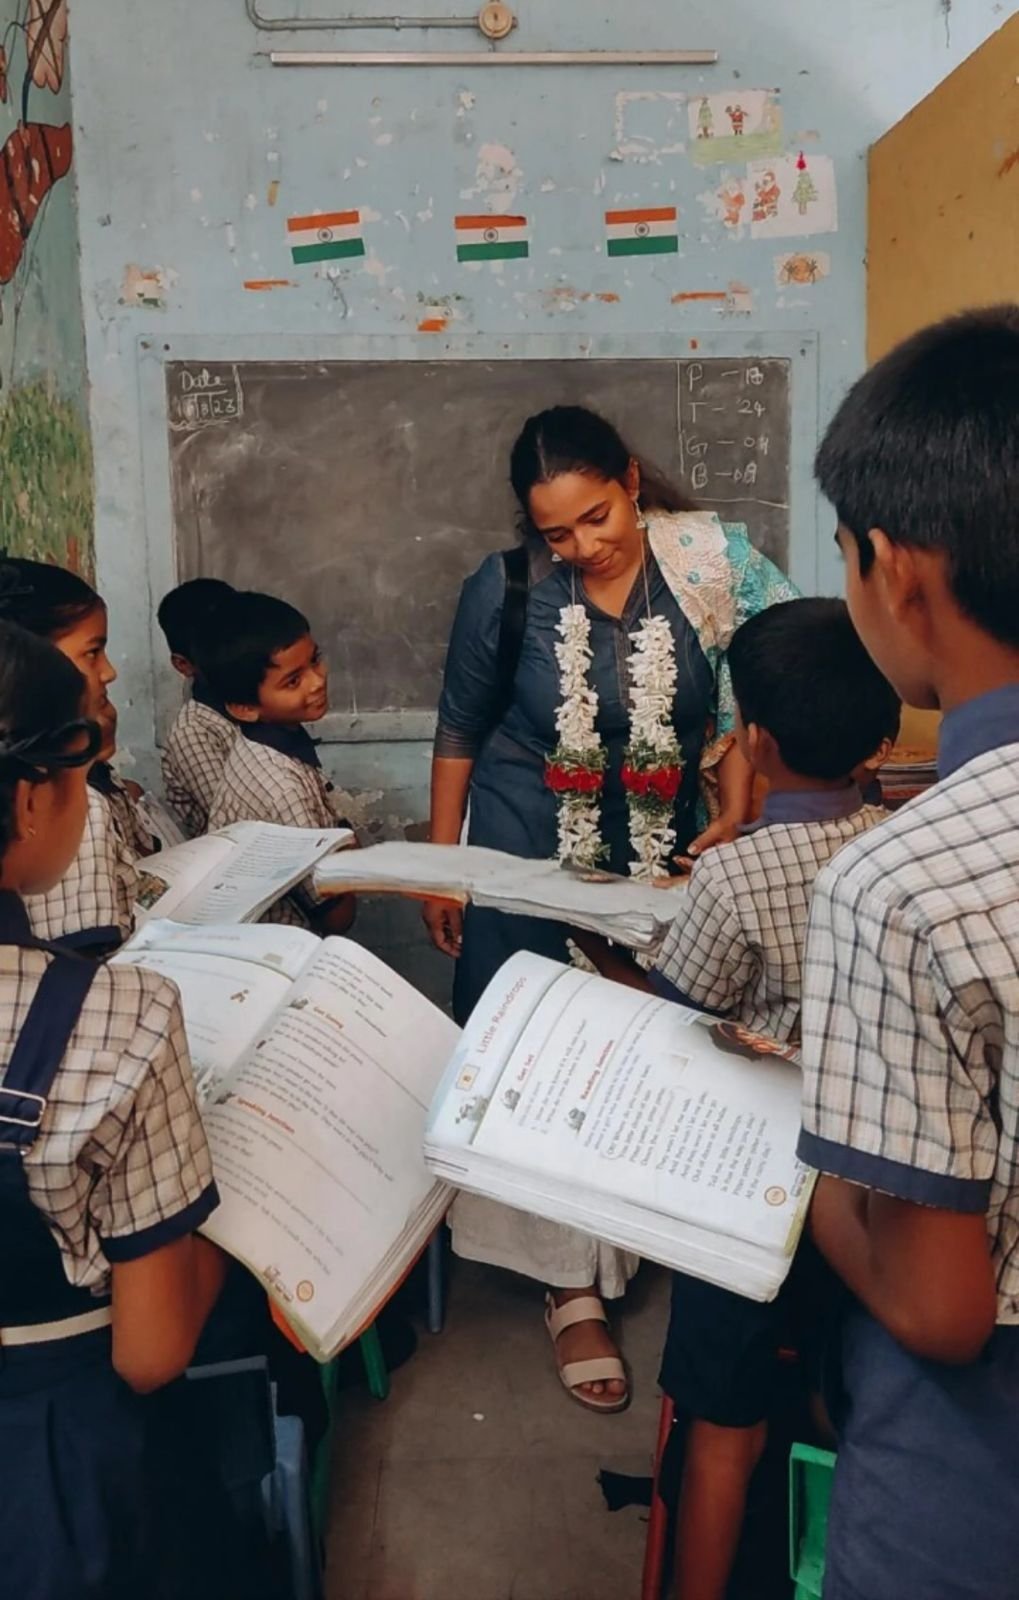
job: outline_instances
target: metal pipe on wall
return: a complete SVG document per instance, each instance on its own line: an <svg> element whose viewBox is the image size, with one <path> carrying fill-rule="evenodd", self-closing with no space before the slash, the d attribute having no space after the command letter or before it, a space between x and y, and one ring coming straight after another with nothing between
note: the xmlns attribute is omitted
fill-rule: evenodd
<svg viewBox="0 0 1019 1600"><path fill-rule="evenodd" d="M607 65L617 66L710 65L718 63L719 53L713 50L638 51L618 50L539 51L534 52L512 50L506 51L468 52L417 51L413 52L268 51L269 62L276 67L355 66L449 66L453 67Z"/></svg>
<svg viewBox="0 0 1019 1600"><path fill-rule="evenodd" d="M331 17L308 17L286 18L268 17L259 12L257 0L245 0L245 9L249 20L256 29L263 32L285 32L374 29L399 31L408 28L478 29L478 14L454 16L416 16L404 17L397 15L374 16L350 15Z"/></svg>

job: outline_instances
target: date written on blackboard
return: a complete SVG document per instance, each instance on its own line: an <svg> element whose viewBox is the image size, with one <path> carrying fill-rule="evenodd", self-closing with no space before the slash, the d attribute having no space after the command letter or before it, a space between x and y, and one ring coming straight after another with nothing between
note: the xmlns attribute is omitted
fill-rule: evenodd
<svg viewBox="0 0 1019 1600"><path fill-rule="evenodd" d="M752 500L779 509L788 505L789 361L775 357L754 361L705 360L680 362L679 400L680 448L683 477L691 492L705 500L718 502Z"/></svg>
<svg viewBox="0 0 1019 1600"><path fill-rule="evenodd" d="M220 364L196 366L172 363L166 370L168 416L170 429L175 432L194 432L213 425L235 421L243 416L243 392L236 364Z"/></svg>

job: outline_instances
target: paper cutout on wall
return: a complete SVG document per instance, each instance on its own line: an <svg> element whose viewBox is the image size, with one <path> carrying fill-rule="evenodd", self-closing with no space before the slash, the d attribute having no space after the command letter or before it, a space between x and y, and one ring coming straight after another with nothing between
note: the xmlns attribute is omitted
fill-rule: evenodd
<svg viewBox="0 0 1019 1600"><path fill-rule="evenodd" d="M689 151L692 160L701 166L780 154L783 146L782 113L775 91L766 90L734 90L730 92L691 96L688 103Z"/></svg>
<svg viewBox="0 0 1019 1600"><path fill-rule="evenodd" d="M365 253L361 215L359 209L332 213L317 213L289 218L287 222L287 237L294 264L308 264L331 260L363 257Z"/></svg>
<svg viewBox="0 0 1019 1600"><path fill-rule="evenodd" d="M784 156L772 161L759 161L748 164L748 184L752 195L751 234L753 238L781 238L834 232L837 228L837 207L834 168L830 157L812 155L808 161L802 154L795 156Z"/></svg>
<svg viewBox="0 0 1019 1600"><path fill-rule="evenodd" d="M529 237L526 217L518 215L483 215L460 215L455 218L455 231L457 258L460 263L469 263L527 258L529 254Z"/></svg>
<svg viewBox="0 0 1019 1600"><path fill-rule="evenodd" d="M825 252L798 252L775 256L774 261L775 282L777 287L781 288L814 284L830 275L831 263L830 255Z"/></svg>
<svg viewBox="0 0 1019 1600"><path fill-rule="evenodd" d="M605 218L607 241L607 253L609 257L674 253L678 252L678 220L676 207L646 207L606 211Z"/></svg>

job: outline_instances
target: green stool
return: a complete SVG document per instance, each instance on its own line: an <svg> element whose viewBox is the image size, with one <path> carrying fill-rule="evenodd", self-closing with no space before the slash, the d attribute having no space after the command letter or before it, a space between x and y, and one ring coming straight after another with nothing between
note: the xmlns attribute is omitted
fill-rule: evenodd
<svg viewBox="0 0 1019 1600"><path fill-rule="evenodd" d="M795 1600L820 1600L823 1589L828 1515L836 1456L832 1452L797 1443L791 1449L789 1485L790 1519L790 1575L795 1584Z"/></svg>
<svg viewBox="0 0 1019 1600"><path fill-rule="evenodd" d="M317 1451L312 1473L311 1492L313 1526L319 1539L323 1539L328 1512L333 1425L337 1399L337 1364L335 1360L321 1366L320 1370L327 1411L327 1424L325 1434ZM389 1380L377 1327L373 1323L361 1337L359 1344L369 1391L373 1398L383 1401L389 1394Z"/></svg>

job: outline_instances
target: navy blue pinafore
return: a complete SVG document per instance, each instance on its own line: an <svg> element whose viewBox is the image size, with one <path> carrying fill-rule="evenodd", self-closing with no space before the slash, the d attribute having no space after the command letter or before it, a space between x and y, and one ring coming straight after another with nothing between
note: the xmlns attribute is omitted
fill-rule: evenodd
<svg viewBox="0 0 1019 1600"><path fill-rule="evenodd" d="M147 1437L148 1404L117 1376L111 1362L111 1326L30 1344L5 1341L3 1329L16 1337L26 1329L86 1317L99 1322L109 1302L68 1283L58 1246L29 1193L23 1159L38 1137L48 1097L97 969L93 963L56 951L39 985L0 1086L0 1591L19 1600L120 1600L154 1593L146 1520L152 1506ZM0 898L0 943L35 947L19 902L4 894Z"/></svg>

